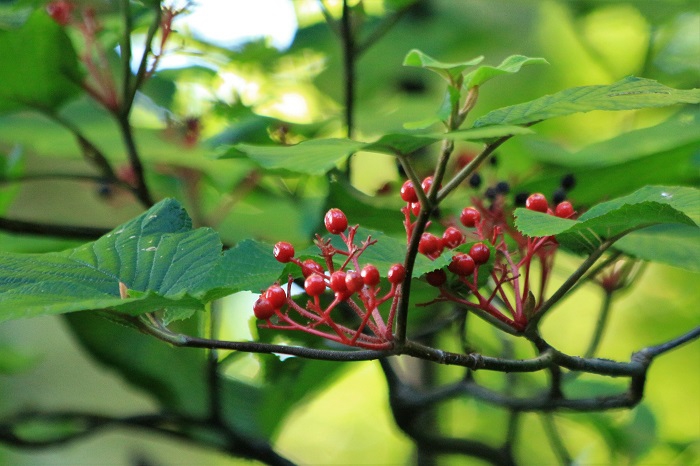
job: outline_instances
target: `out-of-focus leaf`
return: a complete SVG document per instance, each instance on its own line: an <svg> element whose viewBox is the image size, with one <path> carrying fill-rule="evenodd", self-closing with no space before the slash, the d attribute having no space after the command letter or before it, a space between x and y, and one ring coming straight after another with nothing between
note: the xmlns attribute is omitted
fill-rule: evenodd
<svg viewBox="0 0 700 466"><path fill-rule="evenodd" d="M569 89L528 102L495 110L476 120L474 127L502 124L526 124L550 118L597 110L632 110L653 107L659 107L677 104L700 102L700 89L679 90L668 87L653 80L635 77L629 77L610 85L583 86Z"/></svg>
<svg viewBox="0 0 700 466"><path fill-rule="evenodd" d="M541 64L549 64L544 58L533 58L520 55L512 55L503 60L498 66L481 66L475 70L467 74L464 79L464 87L470 89L475 86L479 86L488 81L500 75L517 73L524 65Z"/></svg>
<svg viewBox="0 0 700 466"><path fill-rule="evenodd" d="M36 362L37 358L17 350L10 346L0 344L0 374L10 374L22 372L28 369Z"/></svg>
<svg viewBox="0 0 700 466"><path fill-rule="evenodd" d="M428 69L443 77L450 83L455 83L457 79L465 69L478 64L485 58L481 56L463 62L455 63L447 63L439 61L431 57L417 49L410 50L404 59L403 65L424 68Z"/></svg>
<svg viewBox="0 0 700 466"><path fill-rule="evenodd" d="M695 272L700 272L700 229L691 225L657 225L633 232L616 242L615 248L631 256L645 260L663 263Z"/></svg>

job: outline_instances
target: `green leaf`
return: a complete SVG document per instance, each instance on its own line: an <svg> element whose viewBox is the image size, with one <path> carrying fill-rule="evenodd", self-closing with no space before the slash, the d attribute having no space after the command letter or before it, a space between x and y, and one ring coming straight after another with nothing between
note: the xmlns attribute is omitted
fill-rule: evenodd
<svg viewBox="0 0 700 466"><path fill-rule="evenodd" d="M569 89L528 102L495 110L476 120L473 126L478 127L497 124L525 124L539 121L550 118L597 110L632 110L653 107L659 107L685 103L700 103L700 89L678 90L667 87L653 80L634 77L628 77L611 85L584 86Z"/></svg>
<svg viewBox="0 0 700 466"><path fill-rule="evenodd" d="M13 374L23 372L32 366L37 362L38 358L25 353L5 344L0 344L0 375Z"/></svg>
<svg viewBox="0 0 700 466"><path fill-rule="evenodd" d="M596 205L576 220L561 219L554 216L519 208L515 212L517 229L527 236L538 236L555 235L561 245L575 251L591 251L600 245L604 239L624 232L664 223L689 225L697 229L700 221L700 191L694 188L682 187L668 187L650 186L641 189L629 195Z"/></svg>
<svg viewBox="0 0 700 466"><path fill-rule="evenodd" d="M467 89L481 85L489 80L501 75L517 73L524 65L539 64L550 64L543 58L533 58L520 55L512 55L503 60L501 64L496 67L490 66L481 66L475 70L466 75L464 79L464 87Z"/></svg>
<svg viewBox="0 0 700 466"><path fill-rule="evenodd" d="M74 49L63 28L57 24L42 10L37 10L22 27L16 30L0 31L0 107L0 113L28 107L50 110L57 108L71 98L79 94L82 79Z"/></svg>
<svg viewBox="0 0 700 466"><path fill-rule="evenodd" d="M141 215L94 242L61 253L31 254L0 253L0 321L18 318L93 309L110 309L131 314L138 314L163 309L171 309L170 316L184 317L192 310L201 309L207 301L253 286L268 269L264 267L254 273L248 257L240 251L248 251L246 243L222 256L219 236L209 228L192 229L191 221L178 201L166 199ZM134 297L120 300L119 291L120 281L128 287Z"/></svg>
<svg viewBox="0 0 700 466"><path fill-rule="evenodd" d="M674 225L657 225L633 232L616 242L615 248L631 256L644 260L664 263L676 267L695 272L700 272L700 229L693 226L672 224Z"/></svg>
<svg viewBox="0 0 700 466"><path fill-rule="evenodd" d="M477 65L485 58L480 56L467 61L456 63L449 63L441 62L416 49L409 51L404 60L403 65L408 66L424 68L431 70L444 78L450 83L455 83L464 70L469 67Z"/></svg>

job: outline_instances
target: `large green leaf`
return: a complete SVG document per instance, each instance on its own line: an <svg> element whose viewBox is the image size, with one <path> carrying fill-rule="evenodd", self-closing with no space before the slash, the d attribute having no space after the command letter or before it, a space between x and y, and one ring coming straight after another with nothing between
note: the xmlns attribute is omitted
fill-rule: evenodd
<svg viewBox="0 0 700 466"><path fill-rule="evenodd" d="M71 43L63 28L58 25L42 10L37 10L20 29L0 31L0 113L28 107L44 109L54 109L79 93L81 77L75 52Z"/></svg>
<svg viewBox="0 0 700 466"><path fill-rule="evenodd" d="M444 78L450 83L455 83L457 79L465 69L478 64L485 58L480 56L467 61L456 63L447 63L439 61L431 57L419 50L414 49L409 51L404 60L403 65L408 66L424 68L431 70Z"/></svg>
<svg viewBox="0 0 700 466"><path fill-rule="evenodd" d="M633 232L616 242L615 248L631 256L645 260L663 263L695 272L700 272L700 228L687 225L668 224L670 225L657 225Z"/></svg>
<svg viewBox="0 0 700 466"><path fill-rule="evenodd" d="M191 221L178 201L167 199L96 241L61 253L31 254L0 253L0 321L18 318L93 309L109 309L132 314L170 309L170 318L186 316L190 310L200 309L210 300L265 282L263 275L269 272L270 282L277 278L281 269L271 271L269 266L258 269L249 262L250 257L240 252L249 246L243 245L222 255L222 246L217 234L209 228L192 229ZM132 290L131 298L119 299L119 282Z"/></svg>
<svg viewBox="0 0 700 466"><path fill-rule="evenodd" d="M628 77L611 85L584 86L569 89L528 102L495 110L476 120L473 126L477 127L501 124L525 124L539 121L550 118L597 110L630 110L653 107L659 107L685 103L700 103L700 89L678 90L667 87L653 80L635 77Z"/></svg>
<svg viewBox="0 0 700 466"><path fill-rule="evenodd" d="M475 70L467 74L464 79L464 87L470 89L475 86L479 86L488 81L500 75L517 73L524 65L539 64L549 64L544 58L533 58L520 55L512 55L503 60L502 63L495 67L491 66L481 66Z"/></svg>
<svg viewBox="0 0 700 466"><path fill-rule="evenodd" d="M554 216L523 209L516 209L516 227L524 234L530 236L556 235L557 239L563 246L576 251L591 251L601 244L604 239L626 232L658 224L684 224L697 229L700 222L700 190L687 187L668 187L650 186L641 189L629 195L596 205L576 220L561 219ZM694 248L700 248L698 243Z"/></svg>
<svg viewBox="0 0 700 466"><path fill-rule="evenodd" d="M311 175L321 175L334 168L349 155L358 151L378 152L393 155L406 155L444 139L451 139L457 141L481 141L516 134L532 134L532 129L516 126L503 125L490 127L476 128L445 133L387 134L374 142L365 143L347 139L319 139L305 141L295 145L285 146L264 146L248 144L235 144L217 157L225 159L230 158L248 157L263 168L268 170Z"/></svg>

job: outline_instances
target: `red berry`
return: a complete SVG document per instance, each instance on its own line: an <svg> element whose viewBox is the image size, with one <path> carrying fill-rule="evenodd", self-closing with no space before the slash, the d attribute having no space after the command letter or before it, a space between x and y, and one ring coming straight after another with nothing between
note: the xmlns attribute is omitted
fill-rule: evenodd
<svg viewBox="0 0 700 466"><path fill-rule="evenodd" d="M411 180L406 180L403 184L400 191L401 198L406 202L413 203L418 201L418 197L416 193L415 188Z"/></svg>
<svg viewBox="0 0 700 466"><path fill-rule="evenodd" d="M479 211L473 207L465 207L461 213L460 218L461 223L465 226L470 228L475 227L479 223L481 219L481 215Z"/></svg>
<svg viewBox="0 0 700 466"><path fill-rule="evenodd" d="M276 260L282 263L288 263L294 256L295 252L294 248L290 243L286 242L279 242L275 244L273 250L273 254Z"/></svg>
<svg viewBox="0 0 700 466"><path fill-rule="evenodd" d="M469 254L477 265L484 264L489 260L490 254L490 249L485 244L480 242L481 243L475 243L470 249Z"/></svg>
<svg viewBox="0 0 700 466"><path fill-rule="evenodd" d="M59 0L49 3L46 7L47 12L55 22L62 26L66 26L70 22L72 10L74 9L75 5L71 1L63 0Z"/></svg>
<svg viewBox="0 0 700 466"><path fill-rule="evenodd" d="M421 186L424 192L427 194L431 188L433 184L433 178L434 177L431 176L427 177L422 181Z"/></svg>
<svg viewBox="0 0 700 466"><path fill-rule="evenodd" d="M455 248L464 242L465 238L461 231L455 227L449 226L445 231L442 237L443 245L448 248L453 249Z"/></svg>
<svg viewBox="0 0 700 466"><path fill-rule="evenodd" d="M352 270L347 272L346 271L345 281L346 287L349 292L353 293L359 290L364 286L364 282L360 272ZM378 271L377 276L378 278Z"/></svg>
<svg viewBox="0 0 700 466"><path fill-rule="evenodd" d="M262 297L268 300L275 309L279 309L285 304L286 300L286 293L283 288L278 285L271 285L262 295Z"/></svg>
<svg viewBox="0 0 700 466"><path fill-rule="evenodd" d="M323 275L324 271L323 267L312 259L306 259L302 264L302 273L305 278L308 277L314 273L321 275Z"/></svg>
<svg viewBox="0 0 700 466"><path fill-rule="evenodd" d="M389 282L395 285L400 284L404 280L406 272L404 266L401 264L395 264L390 267L387 276Z"/></svg>
<svg viewBox="0 0 700 466"><path fill-rule="evenodd" d="M263 320L267 320L274 315L275 308L269 300L261 296L256 301L253 306L253 311L256 318Z"/></svg>
<svg viewBox="0 0 700 466"><path fill-rule="evenodd" d="M573 207L571 203L567 201L563 201L557 205L554 212L555 216L562 218L567 218L571 217L574 213Z"/></svg>
<svg viewBox="0 0 700 466"><path fill-rule="evenodd" d="M345 231L348 225L348 221L345 215L342 210L335 208L331 208L326 214L324 218L324 223L327 230L332 234L339 234Z"/></svg>
<svg viewBox="0 0 700 466"><path fill-rule="evenodd" d="M326 284L324 278L320 274L314 273L306 278L304 286L306 293L310 296L317 296L323 293L326 288Z"/></svg>
<svg viewBox="0 0 700 466"><path fill-rule="evenodd" d="M530 210L539 212L546 213L548 209L548 202L546 198L543 194L539 193L534 193L529 196L526 201L526 208Z"/></svg>
<svg viewBox="0 0 700 466"><path fill-rule="evenodd" d="M336 271L331 274L330 281L330 287L334 292L339 293L343 293L347 290L347 286L345 281L346 277L346 273L343 271Z"/></svg>
<svg viewBox="0 0 700 466"><path fill-rule="evenodd" d="M445 271L440 269L429 272L425 275L426 279L429 284L435 287L439 287L445 284L447 277Z"/></svg>
<svg viewBox="0 0 700 466"><path fill-rule="evenodd" d="M413 215L417 217L420 213L421 206L419 202L415 202L411 204L411 211Z"/></svg>
<svg viewBox="0 0 700 466"><path fill-rule="evenodd" d="M368 264L363 267L360 274L362 278L364 284L370 287L377 286L375 285L379 284L380 278L379 271L374 265Z"/></svg>
<svg viewBox="0 0 700 466"><path fill-rule="evenodd" d="M451 263L448 266L448 270L457 275L462 276L468 276L474 271L475 267L475 262L473 258L469 254L461 253L452 257Z"/></svg>
<svg viewBox="0 0 700 466"><path fill-rule="evenodd" d="M443 249L442 240L436 236L430 233L423 233L420 240L418 248L419 252L427 256L434 255Z"/></svg>

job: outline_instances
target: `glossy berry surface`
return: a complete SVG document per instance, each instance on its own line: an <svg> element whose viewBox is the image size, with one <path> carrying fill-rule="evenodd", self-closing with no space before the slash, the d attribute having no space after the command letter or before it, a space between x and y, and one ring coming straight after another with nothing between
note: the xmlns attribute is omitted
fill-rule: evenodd
<svg viewBox="0 0 700 466"><path fill-rule="evenodd" d="M269 300L261 296L261 297L257 299L253 306L253 311L256 318L263 320L267 320L274 315L275 308Z"/></svg>
<svg viewBox="0 0 700 466"><path fill-rule="evenodd" d="M334 234L339 234L343 232L347 229L348 225L348 221L346 217L342 210L335 208L331 208L326 214L324 218L324 222L325 226L329 233Z"/></svg>
<svg viewBox="0 0 700 466"><path fill-rule="evenodd" d="M443 234L442 239L444 246L450 249L453 249L460 245L464 242L465 238L461 231L454 227L448 227Z"/></svg>
<svg viewBox="0 0 700 466"><path fill-rule="evenodd" d="M574 209L571 203L567 201L559 203L556 207L554 212L555 216L562 218L567 218L571 217L574 213Z"/></svg>
<svg viewBox="0 0 700 466"><path fill-rule="evenodd" d="M435 287L439 287L445 284L447 280L447 277L445 271L440 269L429 272L425 276L427 282L431 285Z"/></svg>
<svg viewBox="0 0 700 466"><path fill-rule="evenodd" d="M448 270L453 273L460 276L467 276L473 273L476 265L474 260L469 254L461 253L452 257L450 264L448 266Z"/></svg>
<svg viewBox="0 0 700 466"><path fill-rule="evenodd" d="M342 271L337 271L331 274L330 281L330 287L334 292L339 293L343 293L347 291L346 278L346 273Z"/></svg>
<svg viewBox="0 0 700 466"><path fill-rule="evenodd" d="M369 264L364 266L360 273L362 279L364 284L370 287L377 286L375 285L379 284L380 279L379 270L373 265Z"/></svg>
<svg viewBox="0 0 700 466"><path fill-rule="evenodd" d="M395 264L390 267L387 276L389 282L395 285L400 284L404 280L405 276L405 267L401 264Z"/></svg>
<svg viewBox="0 0 700 466"><path fill-rule="evenodd" d="M489 259L490 255L490 249L485 244L480 242L481 243L475 243L470 249L469 254L477 265L485 264Z"/></svg>
<svg viewBox="0 0 700 466"><path fill-rule="evenodd" d="M351 293L358 291L364 286L364 282L360 272L352 270L346 273L345 278L345 282L347 290ZM377 277L378 280L378 274Z"/></svg>
<svg viewBox="0 0 700 466"><path fill-rule="evenodd" d="M481 219L481 215L479 211L472 207L467 207L462 210L460 217L460 222L465 226L471 228L475 227L479 223Z"/></svg>
<svg viewBox="0 0 700 466"><path fill-rule="evenodd" d="M526 208L530 210L539 212L546 213L548 209L548 203L546 198L543 194L539 193L535 193L530 195L527 199L525 204Z"/></svg>
<svg viewBox="0 0 700 466"><path fill-rule="evenodd" d="M418 198L412 180L408 180L404 182L401 188L400 193L401 198L406 202L415 203L413 202L418 202Z"/></svg>
<svg viewBox="0 0 700 466"><path fill-rule="evenodd" d="M418 248L419 252L427 256L433 255L438 253L442 248L442 243L441 239L430 233L423 233L420 240Z"/></svg>
<svg viewBox="0 0 700 466"><path fill-rule="evenodd" d="M411 204L411 211L413 215L417 217L420 213L420 211L421 207L419 202L413 202L415 203Z"/></svg>
<svg viewBox="0 0 700 466"><path fill-rule="evenodd" d="M278 262L284 263L288 263L294 256L295 252L294 248L290 243L286 242L279 242L274 245L273 251L273 255Z"/></svg>
<svg viewBox="0 0 700 466"><path fill-rule="evenodd" d="M421 186L424 192L427 194L430 190L433 184L433 178L434 177L431 176L427 177L422 181Z"/></svg>
<svg viewBox="0 0 700 466"><path fill-rule="evenodd" d="M307 277L304 284L304 288L306 292L309 296L317 296L321 294L325 291L326 287L325 281L323 277L316 273L314 273Z"/></svg>
<svg viewBox="0 0 700 466"><path fill-rule="evenodd" d="M324 273L323 267L312 259L306 259L302 264L302 273L305 278L310 276L311 274L316 273L320 275Z"/></svg>
<svg viewBox="0 0 700 466"><path fill-rule="evenodd" d="M278 309L284 305L286 301L286 293L283 288L278 285L272 285L263 293L262 297L268 300L273 307L273 308Z"/></svg>

